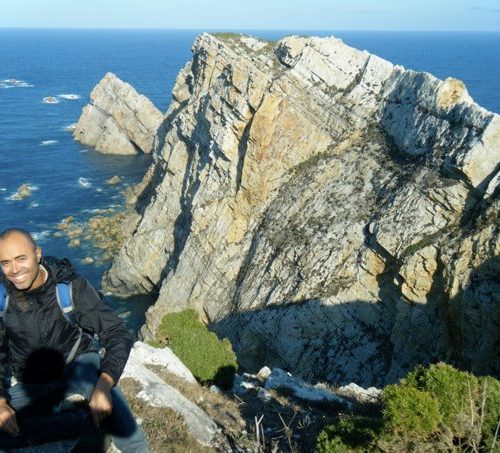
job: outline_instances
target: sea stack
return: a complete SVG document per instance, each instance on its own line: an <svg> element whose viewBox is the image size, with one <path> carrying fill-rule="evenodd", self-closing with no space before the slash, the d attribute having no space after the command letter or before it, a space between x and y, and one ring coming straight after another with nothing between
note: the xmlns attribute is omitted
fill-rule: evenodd
<svg viewBox="0 0 500 453"><path fill-rule="evenodd" d="M105 76L93 90L90 96L91 102L85 107L73 133L75 139L85 145L93 147L98 151L107 154L114 154L133 155L141 152L149 154L155 149L156 133L163 120L162 114L149 99L137 93L135 89L111 73L107 73Z"/></svg>

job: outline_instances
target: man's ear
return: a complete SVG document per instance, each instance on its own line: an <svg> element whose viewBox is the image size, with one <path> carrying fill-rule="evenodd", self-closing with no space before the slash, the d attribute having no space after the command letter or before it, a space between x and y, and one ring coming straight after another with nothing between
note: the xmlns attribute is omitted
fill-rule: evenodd
<svg viewBox="0 0 500 453"><path fill-rule="evenodd" d="M40 263L40 262L42 255L42 249L40 247L36 247L35 251L36 253L37 262Z"/></svg>

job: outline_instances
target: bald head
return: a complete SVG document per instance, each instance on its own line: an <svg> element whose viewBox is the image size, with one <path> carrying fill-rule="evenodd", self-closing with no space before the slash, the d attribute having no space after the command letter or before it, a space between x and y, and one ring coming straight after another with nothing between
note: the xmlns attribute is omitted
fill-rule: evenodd
<svg viewBox="0 0 500 453"><path fill-rule="evenodd" d="M0 233L0 240L5 239L6 239L13 234L21 235L22 236L32 245L33 249L36 249L36 244L31 234L28 232L22 229L18 228L10 228L5 230Z"/></svg>

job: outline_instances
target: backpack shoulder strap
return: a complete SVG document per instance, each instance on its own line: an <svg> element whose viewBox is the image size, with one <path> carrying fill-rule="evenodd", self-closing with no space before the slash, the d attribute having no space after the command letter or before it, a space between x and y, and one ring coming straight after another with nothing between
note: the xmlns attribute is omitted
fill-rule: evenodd
<svg viewBox="0 0 500 453"><path fill-rule="evenodd" d="M56 291L57 301L62 313L68 322L76 328L76 323L73 315L74 307L72 293L72 283L61 282L56 284Z"/></svg>
<svg viewBox="0 0 500 453"><path fill-rule="evenodd" d="M4 314L8 304L8 297L6 289L3 283L0 283L0 317L3 317Z"/></svg>
<svg viewBox="0 0 500 453"><path fill-rule="evenodd" d="M79 335L66 359L66 364L71 363L77 351L81 341L83 333L82 328L77 323L74 314L74 307L72 289L72 283L61 282L56 285L56 291L57 301L62 313L69 324L79 331Z"/></svg>

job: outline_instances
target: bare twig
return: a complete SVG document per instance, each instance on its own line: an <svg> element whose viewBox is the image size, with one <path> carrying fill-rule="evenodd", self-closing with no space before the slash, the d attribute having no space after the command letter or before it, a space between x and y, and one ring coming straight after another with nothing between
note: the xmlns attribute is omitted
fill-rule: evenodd
<svg viewBox="0 0 500 453"><path fill-rule="evenodd" d="M239 408L247 404L244 400L237 395L235 393L234 398L234 399L238 407Z"/></svg>
<svg viewBox="0 0 500 453"><path fill-rule="evenodd" d="M494 448L497 440L500 428L500 418L497 423L497 424L494 437L493 440L490 451L492 453L494 452Z"/></svg>
<svg viewBox="0 0 500 453"><path fill-rule="evenodd" d="M264 451L265 443L264 433L261 425L262 419L263 421L264 414L262 414L258 420L256 415L254 418L255 422L256 438L256 451L259 452ZM262 440L261 439L261 431L262 433Z"/></svg>
<svg viewBox="0 0 500 453"><path fill-rule="evenodd" d="M474 419L475 412L474 409L474 400L472 394L470 383L470 381L467 377L467 385L468 389L470 406L471 416L471 427L474 427L475 420Z"/></svg>
<svg viewBox="0 0 500 453"><path fill-rule="evenodd" d="M294 448L291 441L293 434L293 429L290 427L297 413L295 412L290 420L288 424L287 425L279 412L278 415L283 425L283 429L282 430L284 434L287 439L290 449L291 452L294 452Z"/></svg>

